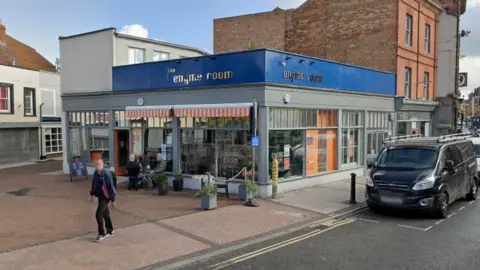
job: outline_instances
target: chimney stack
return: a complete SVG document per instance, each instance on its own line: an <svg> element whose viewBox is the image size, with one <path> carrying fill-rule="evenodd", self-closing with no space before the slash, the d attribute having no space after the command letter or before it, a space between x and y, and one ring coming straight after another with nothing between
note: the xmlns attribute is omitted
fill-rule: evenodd
<svg viewBox="0 0 480 270"><path fill-rule="evenodd" d="M0 44L5 44L6 42L6 29L5 25L2 24L2 21L0 17Z"/></svg>

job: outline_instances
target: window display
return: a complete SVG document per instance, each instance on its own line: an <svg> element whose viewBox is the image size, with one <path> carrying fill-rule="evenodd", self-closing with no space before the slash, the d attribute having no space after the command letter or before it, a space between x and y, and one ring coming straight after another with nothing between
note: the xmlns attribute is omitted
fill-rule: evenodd
<svg viewBox="0 0 480 270"><path fill-rule="evenodd" d="M303 169L305 157L305 146L304 142L305 132L304 130L273 130L269 132L269 162L271 166L271 160L274 154L277 154L279 165L279 178L287 178L293 176L303 176Z"/></svg>
<svg viewBox="0 0 480 270"><path fill-rule="evenodd" d="M337 142L337 138L336 129L330 130L307 130L306 147L307 156L306 165L306 175L312 175L324 172L336 170L337 168L337 157L336 152Z"/></svg>

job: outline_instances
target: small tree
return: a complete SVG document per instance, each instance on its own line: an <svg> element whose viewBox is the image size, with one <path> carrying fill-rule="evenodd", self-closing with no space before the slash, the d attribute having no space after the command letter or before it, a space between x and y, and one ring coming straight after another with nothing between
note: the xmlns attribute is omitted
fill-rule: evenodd
<svg viewBox="0 0 480 270"><path fill-rule="evenodd" d="M251 42L249 42L248 46L248 50L255 50L256 48L256 46Z"/></svg>

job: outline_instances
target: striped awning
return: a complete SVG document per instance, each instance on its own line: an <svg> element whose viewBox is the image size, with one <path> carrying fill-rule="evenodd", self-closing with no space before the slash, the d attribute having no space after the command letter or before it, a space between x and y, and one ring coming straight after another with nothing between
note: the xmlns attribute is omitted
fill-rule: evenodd
<svg viewBox="0 0 480 270"><path fill-rule="evenodd" d="M185 105L175 105L174 110L175 116L180 117L242 117L246 117L250 115L250 107L254 104L250 103L228 103L226 104L207 104Z"/></svg>
<svg viewBox="0 0 480 270"><path fill-rule="evenodd" d="M171 116L170 114L172 107L172 106L168 105L170 106L130 106L125 109L127 119L128 118L138 118L159 117L167 117Z"/></svg>

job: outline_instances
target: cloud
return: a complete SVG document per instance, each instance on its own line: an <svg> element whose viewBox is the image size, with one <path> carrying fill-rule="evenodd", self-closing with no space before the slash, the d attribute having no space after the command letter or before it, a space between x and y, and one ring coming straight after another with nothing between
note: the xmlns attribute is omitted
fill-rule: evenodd
<svg viewBox="0 0 480 270"><path fill-rule="evenodd" d="M125 34L144 38L148 38L149 33L147 29L143 26L140 24L133 24L131 25L127 25L123 26L119 32Z"/></svg>
<svg viewBox="0 0 480 270"><path fill-rule="evenodd" d="M461 47L460 54L466 56L460 60L460 72L468 72L468 86L460 88L461 92L466 96L473 91L473 89L480 86L480 76L475 75L480 72L480 45L480 32L478 29L478 17L480 17L480 0L467 0L467 9L464 15L461 16L461 30L469 30L471 31L470 35L461 39Z"/></svg>
<svg viewBox="0 0 480 270"><path fill-rule="evenodd" d="M474 6L479 6L480 4L480 0L468 0L467 3L467 8L476 7Z"/></svg>
<svg viewBox="0 0 480 270"><path fill-rule="evenodd" d="M276 0L275 2L277 6L283 9L285 9L296 8L305 2L307 0Z"/></svg>

